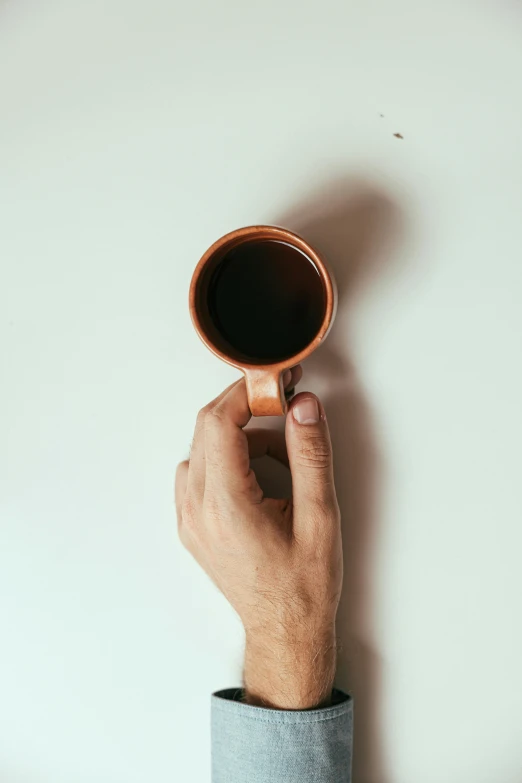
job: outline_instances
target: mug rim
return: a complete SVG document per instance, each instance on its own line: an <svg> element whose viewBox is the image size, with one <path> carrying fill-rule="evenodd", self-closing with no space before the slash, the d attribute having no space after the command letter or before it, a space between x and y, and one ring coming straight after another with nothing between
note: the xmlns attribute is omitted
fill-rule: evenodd
<svg viewBox="0 0 522 783"><path fill-rule="evenodd" d="M199 337L209 350L226 363L241 370L283 370L299 364L313 352L328 334L334 319L337 301L336 285L328 266L321 254L299 235L288 229L277 226L259 224L236 229L222 236L209 247L200 259L192 276L189 293L189 310L194 327ZM324 316L319 330L307 346L298 353L284 359L268 364L243 362L228 355L219 349L206 334L200 319L197 306L197 289L200 278L209 261L226 245L241 240L255 239L262 238L283 241L300 250L314 263L320 275L325 288L326 299Z"/></svg>

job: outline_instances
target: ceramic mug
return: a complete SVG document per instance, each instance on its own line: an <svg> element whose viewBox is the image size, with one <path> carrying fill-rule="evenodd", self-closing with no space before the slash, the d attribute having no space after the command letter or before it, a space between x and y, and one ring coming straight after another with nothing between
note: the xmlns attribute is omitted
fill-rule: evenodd
<svg viewBox="0 0 522 783"><path fill-rule="evenodd" d="M189 303L192 320L197 333L206 346L222 360L242 371L245 375L249 406L253 416L280 416L286 414L287 406L282 378L285 371L298 364L312 353L325 338L331 327L336 312L337 296L335 281L322 255L298 235L284 228L263 225L241 228L231 232L220 238L204 253L194 272L190 286ZM221 332L212 310L211 293L217 271L230 253L240 247L244 254L246 244L257 244L261 242L277 242L299 251L304 257L302 263L314 265L317 276L317 285L322 286L321 311L318 316L320 325L314 336L296 353L273 360L269 357L260 360L246 350L238 351ZM277 275L285 272L278 266L274 286L278 284ZM288 277L285 282L288 287Z"/></svg>

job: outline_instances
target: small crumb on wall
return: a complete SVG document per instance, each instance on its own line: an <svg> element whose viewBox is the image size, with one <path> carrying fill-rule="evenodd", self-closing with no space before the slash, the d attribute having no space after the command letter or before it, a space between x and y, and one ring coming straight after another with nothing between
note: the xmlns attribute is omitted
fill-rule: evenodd
<svg viewBox="0 0 522 783"><path fill-rule="evenodd" d="M393 136L399 139L403 139L404 137L400 133L396 133L392 135L395 135Z"/></svg>

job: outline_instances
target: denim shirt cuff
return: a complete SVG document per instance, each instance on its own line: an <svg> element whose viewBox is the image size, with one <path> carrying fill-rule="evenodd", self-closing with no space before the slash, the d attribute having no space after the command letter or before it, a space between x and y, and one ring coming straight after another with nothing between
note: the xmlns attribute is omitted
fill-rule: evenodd
<svg viewBox="0 0 522 783"><path fill-rule="evenodd" d="M285 711L253 706L244 703L244 692L240 689L226 689L212 695L212 783L318 783L350 783L353 731L353 701L348 695L338 690L333 691L331 704L326 707L308 710Z"/></svg>

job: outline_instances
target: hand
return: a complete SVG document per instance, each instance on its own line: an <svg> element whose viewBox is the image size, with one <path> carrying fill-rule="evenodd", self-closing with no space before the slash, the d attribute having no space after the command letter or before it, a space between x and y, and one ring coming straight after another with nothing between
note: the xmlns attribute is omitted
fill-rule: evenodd
<svg viewBox="0 0 522 783"><path fill-rule="evenodd" d="M280 709L306 709L330 702L336 661L335 620L342 583L342 554L339 511L333 481L331 443L324 411L318 399L311 393L302 393L293 398L286 421L286 445L283 433L259 429L244 429L251 418L244 380L239 380L199 412L190 460L179 465L176 477L176 503L180 539L238 612L246 634L244 682L247 702ZM265 498L250 465L250 459L268 455L288 465L292 471L293 499L284 500ZM286 385L291 388L299 379L302 371L297 367Z"/></svg>

